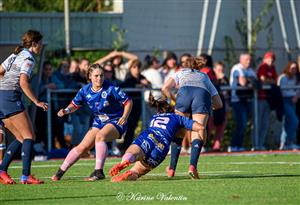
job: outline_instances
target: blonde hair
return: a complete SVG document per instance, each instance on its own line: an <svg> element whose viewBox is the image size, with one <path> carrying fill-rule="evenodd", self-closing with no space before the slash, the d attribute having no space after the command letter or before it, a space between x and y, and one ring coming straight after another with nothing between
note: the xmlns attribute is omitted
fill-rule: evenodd
<svg viewBox="0 0 300 205"><path fill-rule="evenodd" d="M184 67L195 69L200 69L206 65L207 61L206 59L200 56L201 57L191 57L186 60L183 64L183 68Z"/></svg>

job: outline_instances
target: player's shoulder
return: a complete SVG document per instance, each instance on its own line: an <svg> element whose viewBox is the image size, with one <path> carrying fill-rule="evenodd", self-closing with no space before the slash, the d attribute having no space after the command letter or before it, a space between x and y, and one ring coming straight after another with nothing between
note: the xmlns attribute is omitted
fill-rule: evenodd
<svg viewBox="0 0 300 205"><path fill-rule="evenodd" d="M102 85L103 90L109 91L113 91L113 90L117 91L119 88L119 87L106 80L105 79Z"/></svg>
<svg viewBox="0 0 300 205"><path fill-rule="evenodd" d="M89 83L85 85L78 91L81 92L86 93L91 91L92 85L92 83Z"/></svg>
<svg viewBox="0 0 300 205"><path fill-rule="evenodd" d="M169 117L170 118L176 115L175 113L159 113L153 116L156 117Z"/></svg>
<svg viewBox="0 0 300 205"><path fill-rule="evenodd" d="M26 60L33 62L35 62L35 60L33 56L27 49L23 49L19 54L18 56L23 59Z"/></svg>

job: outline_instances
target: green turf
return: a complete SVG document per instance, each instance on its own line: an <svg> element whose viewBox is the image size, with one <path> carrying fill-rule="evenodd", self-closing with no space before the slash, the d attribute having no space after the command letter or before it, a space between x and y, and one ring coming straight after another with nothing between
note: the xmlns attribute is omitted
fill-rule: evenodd
<svg viewBox="0 0 300 205"><path fill-rule="evenodd" d="M13 185L5 186L0 184L0 204L86 204L173 204L245 204L300 204L300 154L273 155L237 156L202 156L200 162L199 168L201 180L192 180L186 175L189 159L189 157L183 156L180 158L176 177L172 179L167 178L164 171L169 159L166 160L161 166L135 182L110 183L110 177L102 181L92 182L85 182L82 177L88 176L93 169L94 164L94 160L82 160L72 167L60 182L51 182L48 177L54 174L58 167L61 161L37 162L33 164L32 172L47 182L42 185ZM14 178L18 177L21 172L21 163L13 163L9 171ZM106 174L111 166L121 159L108 159L105 168Z"/></svg>

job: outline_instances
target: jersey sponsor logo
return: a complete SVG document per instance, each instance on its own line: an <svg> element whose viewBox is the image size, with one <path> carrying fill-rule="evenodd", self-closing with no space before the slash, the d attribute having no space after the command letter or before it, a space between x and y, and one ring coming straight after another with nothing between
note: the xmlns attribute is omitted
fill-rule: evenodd
<svg viewBox="0 0 300 205"><path fill-rule="evenodd" d="M147 165L148 164L152 166L158 166L159 163L153 159L151 158L150 157L147 161Z"/></svg>
<svg viewBox="0 0 300 205"><path fill-rule="evenodd" d="M33 62L30 61L26 63L25 66L27 68L31 68L33 66Z"/></svg>
<svg viewBox="0 0 300 205"><path fill-rule="evenodd" d="M118 93L118 94L121 98L125 98L126 95L121 89Z"/></svg>
<svg viewBox="0 0 300 205"><path fill-rule="evenodd" d="M141 148L147 153L150 149L150 144L145 140L144 139L141 145Z"/></svg>
<svg viewBox="0 0 300 205"><path fill-rule="evenodd" d="M106 114L101 114L103 115L98 115L99 120L102 122L105 122L110 119L109 118Z"/></svg>
<svg viewBox="0 0 300 205"><path fill-rule="evenodd" d="M101 94L102 99L103 98L106 98L107 96L106 90L105 92L104 90Z"/></svg>
<svg viewBox="0 0 300 205"><path fill-rule="evenodd" d="M158 142L157 147L160 151L163 151L165 147L165 145L161 143L159 143Z"/></svg>

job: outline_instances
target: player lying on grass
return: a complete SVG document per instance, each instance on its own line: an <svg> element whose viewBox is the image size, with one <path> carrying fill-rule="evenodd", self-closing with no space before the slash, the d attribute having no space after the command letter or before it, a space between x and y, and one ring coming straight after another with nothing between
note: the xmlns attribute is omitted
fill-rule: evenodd
<svg viewBox="0 0 300 205"><path fill-rule="evenodd" d="M168 104L165 100L155 100L151 93L149 97L149 102L152 107L156 107L159 113L153 116L150 123L149 128L140 133L140 135L136 138L132 144L126 151L126 152L122 158L122 162L112 167L109 172L110 176L113 176L112 182L117 182L127 180L135 180L140 177L146 174L154 168L158 166L165 158L169 150L169 147L177 132L180 128L184 128L198 132L199 132L205 129L204 126L186 117L178 115L174 113L174 108ZM130 165L135 162L134 166L129 170L119 175L120 171L124 169Z"/></svg>

